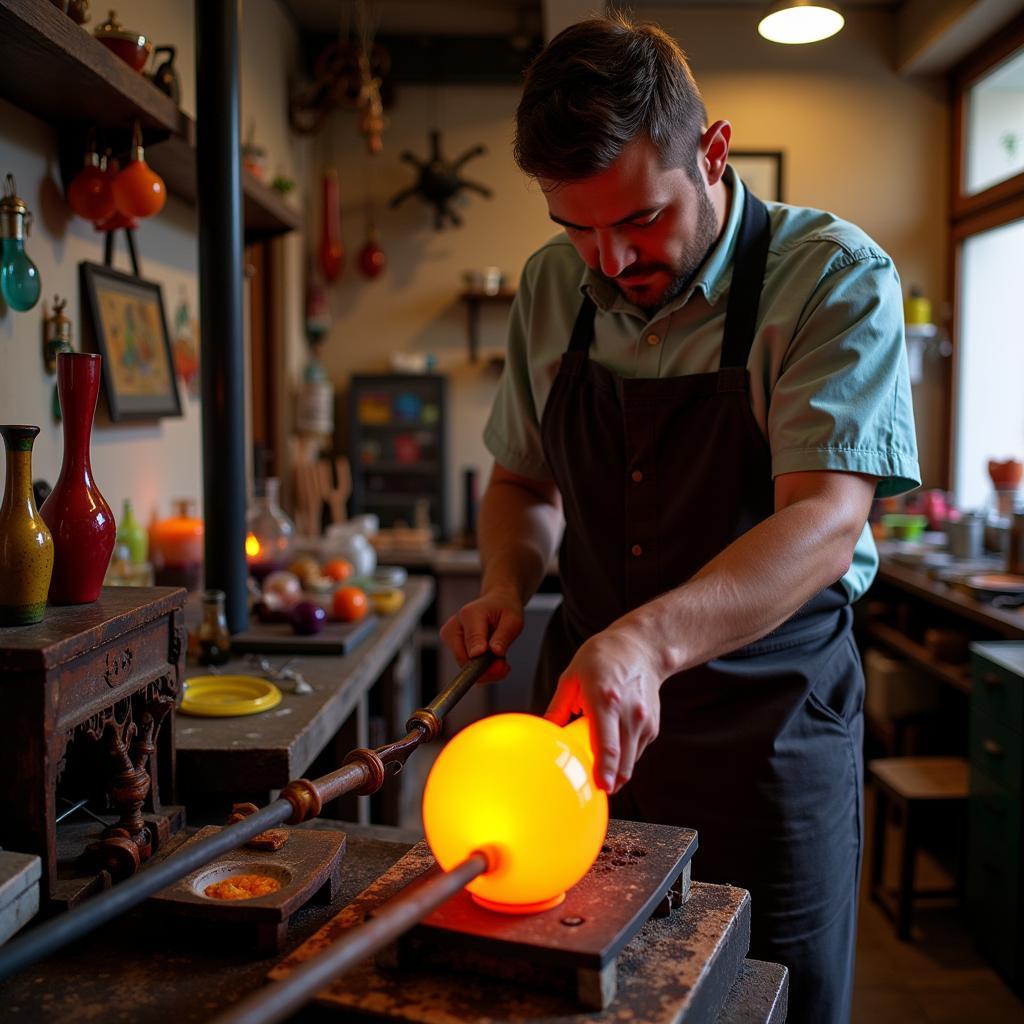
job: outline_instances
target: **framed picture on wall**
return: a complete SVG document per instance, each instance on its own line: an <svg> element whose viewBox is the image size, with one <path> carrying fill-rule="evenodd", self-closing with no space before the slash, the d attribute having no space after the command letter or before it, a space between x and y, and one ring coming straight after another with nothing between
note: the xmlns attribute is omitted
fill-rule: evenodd
<svg viewBox="0 0 1024 1024"><path fill-rule="evenodd" d="M773 201L783 201L783 153L779 151L730 151L729 161L746 186L761 199Z"/></svg>
<svg viewBox="0 0 1024 1024"><path fill-rule="evenodd" d="M97 350L103 357L104 387L111 421L151 419L182 415L160 285L113 269L107 266L85 262L80 265L81 293L84 299L83 323L91 329Z"/></svg>

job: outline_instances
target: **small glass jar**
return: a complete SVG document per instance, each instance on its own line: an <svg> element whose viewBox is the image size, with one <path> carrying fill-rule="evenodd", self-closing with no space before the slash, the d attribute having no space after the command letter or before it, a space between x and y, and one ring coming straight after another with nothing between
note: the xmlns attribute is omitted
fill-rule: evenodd
<svg viewBox="0 0 1024 1024"><path fill-rule="evenodd" d="M204 665L222 665L230 659L230 636L227 625L225 605L225 593L221 590L205 590L202 596L202 619L197 630L197 660Z"/></svg>
<svg viewBox="0 0 1024 1024"><path fill-rule="evenodd" d="M247 532L245 546L248 568L254 578L261 580L271 573L287 566L292 549L295 525L279 505L279 479L267 478L263 483L247 515Z"/></svg>

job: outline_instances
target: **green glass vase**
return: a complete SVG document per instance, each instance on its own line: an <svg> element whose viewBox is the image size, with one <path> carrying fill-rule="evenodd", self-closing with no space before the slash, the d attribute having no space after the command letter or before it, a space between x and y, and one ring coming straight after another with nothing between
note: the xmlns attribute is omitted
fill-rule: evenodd
<svg viewBox="0 0 1024 1024"><path fill-rule="evenodd" d="M3 501L0 507L0 626L20 626L40 622L44 616L54 560L54 547L51 534L36 508L32 487L32 448L40 427L27 425L1 425L0 430L6 449L6 474Z"/></svg>

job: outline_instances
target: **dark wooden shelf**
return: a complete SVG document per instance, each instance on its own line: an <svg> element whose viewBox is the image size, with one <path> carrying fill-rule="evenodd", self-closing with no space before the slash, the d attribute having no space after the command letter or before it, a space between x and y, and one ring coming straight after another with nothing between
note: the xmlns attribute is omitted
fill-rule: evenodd
<svg viewBox="0 0 1024 1024"><path fill-rule="evenodd" d="M469 361L476 364L479 360L480 340L479 336L480 308L483 304L509 303L514 299L516 293L514 289L501 289L493 294L479 290L464 290L458 298L467 306L468 322Z"/></svg>
<svg viewBox="0 0 1024 1024"><path fill-rule="evenodd" d="M106 131L123 132L126 139L133 121L138 120L145 134L147 160L165 180L169 192L189 202L196 203L194 122L149 80L121 60L47 0L0 0L0 39L4 40L0 62L0 97L56 127L80 131L83 125L95 125ZM243 170L242 183L246 242L250 242L292 231L301 224L302 213L289 205L272 189Z"/></svg>
<svg viewBox="0 0 1024 1024"><path fill-rule="evenodd" d="M276 191L259 181L243 168L242 172L243 218L246 245L297 229L303 220L301 212L285 202ZM163 177L170 192L191 203L197 203L197 181L195 151L192 141L194 137L194 122L185 117L184 134L170 136L164 141L149 145L146 151L146 158L155 171Z"/></svg>
<svg viewBox="0 0 1024 1024"><path fill-rule="evenodd" d="M922 644L904 636L896 629L874 619L866 624L867 635L888 648L905 656L913 663L941 681L964 693L971 693L971 678L967 668L958 666L940 660Z"/></svg>

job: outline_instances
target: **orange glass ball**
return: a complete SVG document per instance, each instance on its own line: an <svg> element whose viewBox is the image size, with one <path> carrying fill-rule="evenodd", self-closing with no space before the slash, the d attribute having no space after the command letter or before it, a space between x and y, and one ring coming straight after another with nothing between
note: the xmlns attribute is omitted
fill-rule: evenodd
<svg viewBox="0 0 1024 1024"><path fill-rule="evenodd" d="M544 718L523 714L500 714L478 721L459 732L441 751L426 781L422 810L425 834L437 862L445 871L455 867L475 851L488 847L496 853L497 867L473 880L467 887L479 905L506 913L530 913L549 909L562 903L566 891L585 875L600 851L607 830L608 808L607 794L594 785L593 756L586 719L579 719L563 729Z"/></svg>
<svg viewBox="0 0 1024 1024"><path fill-rule="evenodd" d="M166 189L163 180L142 160L133 160L115 177L113 185L113 195L118 211L128 216L143 218L153 216L161 210L166 199Z"/></svg>
<svg viewBox="0 0 1024 1024"><path fill-rule="evenodd" d="M115 204L109 177L104 169L96 161L86 163L69 185L67 191L67 202L72 211L78 216L90 221L97 222L105 220L115 213Z"/></svg>

